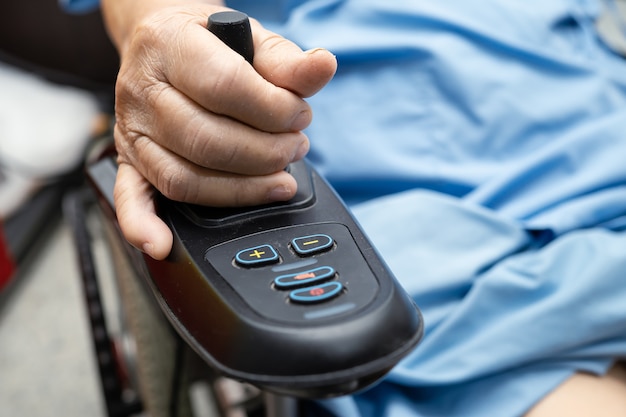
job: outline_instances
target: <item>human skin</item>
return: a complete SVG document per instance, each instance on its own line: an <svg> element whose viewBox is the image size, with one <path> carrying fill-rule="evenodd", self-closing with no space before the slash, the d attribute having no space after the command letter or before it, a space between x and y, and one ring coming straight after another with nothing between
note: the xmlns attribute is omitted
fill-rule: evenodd
<svg viewBox="0 0 626 417"><path fill-rule="evenodd" d="M605 375L595 375L579 372L570 377L529 410L524 417L552 417L556 416L583 417L591 416L598 417L617 417L626 415L626 369L624 363L617 362Z"/></svg>
<svg viewBox="0 0 626 417"><path fill-rule="evenodd" d="M265 29L251 18L255 52L254 68L206 29L207 18L212 13L227 10L221 2L210 1L134 0L102 0L102 9L109 34L120 55L121 64L116 85L116 124L114 132L119 166L114 193L117 216L123 234L130 243L156 259L164 259L172 248L172 233L156 214L154 202L155 189L172 200L212 206L247 206L289 200L297 191L297 183L284 169L289 163L303 158L309 149L308 139L302 132L312 121L311 109L304 99L316 93L333 77L336 69L336 58L325 49L302 50L291 42Z"/></svg>

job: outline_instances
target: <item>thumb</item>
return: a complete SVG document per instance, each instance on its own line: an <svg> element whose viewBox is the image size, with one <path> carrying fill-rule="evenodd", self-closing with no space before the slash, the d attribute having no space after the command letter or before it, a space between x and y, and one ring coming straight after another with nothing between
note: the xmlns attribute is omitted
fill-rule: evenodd
<svg viewBox="0 0 626 417"><path fill-rule="evenodd" d="M173 236L166 224L157 216L154 203L154 189L147 180L140 175L131 165L120 162L114 190L114 196L117 218L123 234L129 243L155 259L161 260L167 257L172 248Z"/></svg>
<svg viewBox="0 0 626 417"><path fill-rule="evenodd" d="M257 22L251 19L255 52L254 65L257 72L272 84L289 90L302 97L312 96L328 83L336 73L337 65L335 56L326 49L318 48L303 52L296 44L276 34L265 29Z"/></svg>

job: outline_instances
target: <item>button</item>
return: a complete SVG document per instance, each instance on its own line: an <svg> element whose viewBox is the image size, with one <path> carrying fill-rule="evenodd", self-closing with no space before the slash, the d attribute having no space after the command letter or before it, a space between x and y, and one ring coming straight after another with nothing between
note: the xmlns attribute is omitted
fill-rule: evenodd
<svg viewBox="0 0 626 417"><path fill-rule="evenodd" d="M316 234L313 235L295 238L291 242L293 249L300 255L308 255L326 250L332 246L334 242L330 236L323 234Z"/></svg>
<svg viewBox="0 0 626 417"><path fill-rule="evenodd" d="M292 291L289 295L291 301L303 303L314 303L327 300L336 296L340 293L343 288L342 284L338 282L332 282L313 287L309 287Z"/></svg>
<svg viewBox="0 0 626 417"><path fill-rule="evenodd" d="M243 266L256 266L276 262L279 258L277 253L273 247L269 245L262 245L245 249L238 252L235 257L237 263Z"/></svg>
<svg viewBox="0 0 626 417"><path fill-rule="evenodd" d="M275 278L274 283L277 287L283 289L315 283L331 278L335 275L335 270L331 267L327 266L323 266L317 268L305 271L279 276Z"/></svg>

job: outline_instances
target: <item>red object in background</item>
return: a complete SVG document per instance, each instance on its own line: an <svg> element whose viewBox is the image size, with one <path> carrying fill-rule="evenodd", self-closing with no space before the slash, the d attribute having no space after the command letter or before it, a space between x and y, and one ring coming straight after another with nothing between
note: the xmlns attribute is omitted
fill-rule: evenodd
<svg viewBox="0 0 626 417"><path fill-rule="evenodd" d="M9 282L15 270L15 264L6 244L3 230L1 221L0 224L0 293Z"/></svg>

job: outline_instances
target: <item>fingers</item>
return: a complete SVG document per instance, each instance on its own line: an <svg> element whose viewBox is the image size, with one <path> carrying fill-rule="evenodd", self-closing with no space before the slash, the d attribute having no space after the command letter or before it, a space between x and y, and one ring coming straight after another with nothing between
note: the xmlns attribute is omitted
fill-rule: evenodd
<svg viewBox="0 0 626 417"><path fill-rule="evenodd" d="M121 230L129 243L156 259L160 260L165 258L171 250L173 238L171 231L156 214L154 202L154 188L131 166L122 162L119 166L114 192L114 196L117 216Z"/></svg>
<svg viewBox="0 0 626 417"><path fill-rule="evenodd" d="M269 132L301 131L310 123L312 115L309 106L302 98L314 94L332 78L336 69L336 59L327 50L319 49L304 52L293 43L265 29L254 20L252 22L255 51L254 68L206 29L206 14L196 16L174 15L166 18L158 16L145 22L136 33L131 55L147 55L142 61L147 68L142 72L152 73L157 81L174 86L189 98L210 112L231 117L258 129ZM137 86L132 78L128 84L132 88ZM123 77L117 81L123 85L126 81Z"/></svg>
<svg viewBox="0 0 626 417"><path fill-rule="evenodd" d="M309 97L315 94L331 80L337 69L336 57L326 49L318 48L303 52L297 45L278 35L265 29L253 19L252 24L254 31L255 57L254 66L256 71L271 83L291 91L301 97Z"/></svg>
<svg viewBox="0 0 626 417"><path fill-rule="evenodd" d="M159 260L166 258L171 251L173 239L172 232L156 213L153 187L133 165L120 162L114 192L116 212L121 230L128 242L153 258ZM217 206L242 206L256 204L260 201L270 202L288 200L294 196L296 189L295 180L285 172L280 172L274 175L251 179L247 177L235 177L225 174L211 176L194 174L191 183L181 184L165 172L158 178L171 178L166 184L161 183L159 188L165 190L165 196L174 200L182 200L198 204ZM177 166L172 164L164 166Z"/></svg>
<svg viewBox="0 0 626 417"><path fill-rule="evenodd" d="M151 139L178 155L197 165L215 170L250 175L267 175L281 170L291 162L301 159L309 149L308 139L301 132L269 133L250 127L231 118L208 112L174 89L170 89L167 93L151 93L148 88L144 93L145 110L140 111L130 108L118 117L118 153L125 155L134 155L133 163L138 162L144 152L136 148L143 142L136 143L143 136ZM142 114L139 120L129 114ZM118 103L118 109L125 109L124 105Z"/></svg>
<svg viewBox="0 0 626 417"><path fill-rule="evenodd" d="M176 57L162 62L162 74L156 74L160 81L171 85L200 106L210 112L230 117L255 128L267 132L282 132L303 130L310 123L312 116L310 107L301 97L285 88L274 84L267 80L241 57L222 42L204 27L206 23L204 18L201 25L197 22L179 22L186 27L172 35L168 45L162 46L173 52L165 55Z"/></svg>
<svg viewBox="0 0 626 417"><path fill-rule="evenodd" d="M163 195L172 200L204 205L226 207L248 206L288 200L293 197L298 189L294 177L282 170L265 175L243 175L231 172L214 170L197 165L163 147L149 138L145 137L139 137L132 141L134 148L131 152L119 152L120 163L125 163L133 166L136 173L145 178L148 183L152 183Z"/></svg>

